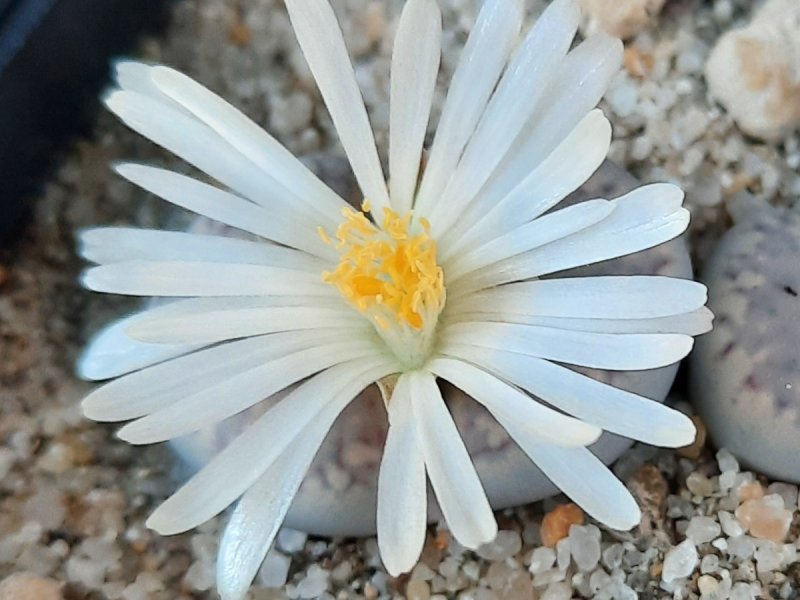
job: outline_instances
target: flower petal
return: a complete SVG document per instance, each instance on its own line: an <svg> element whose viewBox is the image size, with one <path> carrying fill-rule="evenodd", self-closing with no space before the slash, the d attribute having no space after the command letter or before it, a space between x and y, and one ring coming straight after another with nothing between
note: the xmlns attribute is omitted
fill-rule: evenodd
<svg viewBox="0 0 800 600"><path fill-rule="evenodd" d="M597 276L562 278L514 283L478 292L453 303L453 312L486 310L495 313L581 319L647 319L677 315L694 311L703 306L708 298L705 285L689 280L659 276Z"/></svg>
<svg viewBox="0 0 800 600"><path fill-rule="evenodd" d="M306 253L277 245L228 237L181 232L123 227L98 227L82 231L79 236L80 244L79 252L85 259L100 264L138 260L159 262L166 261L235 262L243 264L256 264L281 267L319 273L327 267L326 263Z"/></svg>
<svg viewBox="0 0 800 600"><path fill-rule="evenodd" d="M395 371L395 366L382 358L373 358L362 361L352 361L324 371L305 382L251 425L154 512L146 522L147 526L164 535L180 533L205 522L223 510L252 486L295 440L310 423L316 432L327 432L343 408L367 385Z"/></svg>
<svg viewBox="0 0 800 600"><path fill-rule="evenodd" d="M590 200L554 212L529 222L476 248L454 255L453 261L442 261L448 285L470 273L486 266L529 251L577 232L596 224L610 215L615 207L613 203L603 200Z"/></svg>
<svg viewBox="0 0 800 600"><path fill-rule="evenodd" d="M526 123L537 109L561 63L578 28L580 13L575 0L555 0L545 10L533 26L511 59L483 115L466 147L452 178L430 213L432 235L437 238L452 226L492 174Z"/></svg>
<svg viewBox="0 0 800 600"><path fill-rule="evenodd" d="M118 437L132 444L149 444L173 439L217 423L248 408L299 381L338 364L356 360L366 360L375 351L372 341L356 340L316 346L292 353L286 352L266 363L241 372L226 380L218 381L191 395L186 395L169 405L164 407L125 426L117 432Z"/></svg>
<svg viewBox="0 0 800 600"><path fill-rule="evenodd" d="M682 413L655 401L600 382L574 371L547 361L502 350L492 350L467 346L449 347L449 352L461 359L467 360L486 368L555 407L586 422L596 425L607 431L656 446L679 447L691 444L695 437L695 428L691 420Z"/></svg>
<svg viewBox="0 0 800 600"><path fill-rule="evenodd" d="M250 586L277 534L292 502L327 432L325 427L312 420L298 435L295 444L283 451L275 461L242 497L234 510L222 536L216 566L218 592L223 600L238 600L244 597Z"/></svg>
<svg viewBox="0 0 800 600"><path fill-rule="evenodd" d="M441 13L435 0L409 0L403 8L394 45L391 72L389 167L390 177L390 194L392 205L397 212L403 214L411 209L416 189L424 140L431 109L441 54Z"/></svg>
<svg viewBox="0 0 800 600"><path fill-rule="evenodd" d="M580 318L544 317L506 312L464 311L460 310L456 313L448 313L447 323L482 321L532 325L556 329L611 334L680 334L692 336L701 335L711 330L714 314L704 306L694 311L677 315L642 319L602 319Z"/></svg>
<svg viewBox="0 0 800 600"><path fill-rule="evenodd" d="M83 351L77 363L77 373L81 378L94 381L113 378L193 351L203 346L195 344L160 345L142 343L132 339L125 333L126 329L138 320L139 315L133 315L114 322L97 333Z"/></svg>
<svg viewBox="0 0 800 600"><path fill-rule="evenodd" d="M427 508L426 469L418 428L413 411L409 376L400 376L387 407L389 427L379 472L377 506L377 531L380 554L389 574L395 577L412 569L419 559L425 539Z"/></svg>
<svg viewBox="0 0 800 600"><path fill-rule="evenodd" d="M281 333L245 339L219 345L153 365L110 382L94 390L82 403L83 412L88 418L99 421L122 421L147 415L188 396L195 394L286 354L318 346L328 345L342 339L343 331L334 329ZM134 321L138 315L118 323L122 328ZM147 345L156 348L170 348L169 346Z"/></svg>
<svg viewBox="0 0 800 600"><path fill-rule="evenodd" d="M442 352L447 353L448 344L462 344L508 351L550 360L599 369L618 370L641 370L661 367L673 364L686 356L692 348L693 340L690 336L675 334L608 334L555 329L540 326L485 322L466 322L448 325L443 334Z"/></svg>
<svg viewBox="0 0 800 600"><path fill-rule="evenodd" d="M548 91L548 96L542 103L542 111L531 120L493 176L479 195L478 202L492 204L505 196L539 165L599 101L622 64L623 46L619 40L604 33L599 33L590 37L567 54L558 71L557 79Z"/></svg>
<svg viewBox="0 0 800 600"><path fill-rule="evenodd" d="M134 92L170 103L174 107L174 103L160 92L154 83L151 78L152 66L138 61L128 60L117 60L113 65L115 80L120 89Z"/></svg>
<svg viewBox="0 0 800 600"><path fill-rule="evenodd" d="M482 244L545 213L578 188L596 171L606 157L611 142L611 124L599 109L589 113L546 159L506 196L498 201L473 205L442 241L445 258L458 253L462 249L471 245Z"/></svg>
<svg viewBox="0 0 800 600"><path fill-rule="evenodd" d="M659 245L681 234L688 226L689 212L680 207L684 192L670 184L653 184L638 188L628 194L612 201L617 205L610 216L593 226L524 254L519 255L475 272L469 277L448 288L448 298L454 298L481 289L515 281L520 281L627 255Z"/></svg>
<svg viewBox="0 0 800 600"><path fill-rule="evenodd" d="M341 209L347 204L271 135L226 101L186 75L165 66L151 67L151 79L158 90L195 116L227 142L288 190L313 213L323 215L334 222L339 222Z"/></svg>
<svg viewBox="0 0 800 600"><path fill-rule="evenodd" d="M639 524L641 517L641 512L636 502L626 487L617 479L609 469L586 448L569 448L540 443L526 435L525 431L519 427L519 422L512 419L504 419L501 424L520 447L554 484L590 515L607 526L621 530L627 530Z"/></svg>
<svg viewBox="0 0 800 600"><path fill-rule="evenodd" d="M222 308L215 310L198 309L194 306L186 306L184 310L175 310L171 307L160 313L156 312L138 322L127 331L128 335L140 341L161 344L172 344L177 342L209 344L226 340L285 331L298 331L331 327L348 329L353 333L367 331L365 319L355 311L342 303L340 307L298 306L264 306L262 302L250 306Z"/></svg>
<svg viewBox="0 0 800 600"><path fill-rule="evenodd" d="M568 446L584 446L595 442L602 432L598 427L578 420L553 410L480 368L466 362L449 358L437 358L428 365L432 372L459 388L483 405L498 419L502 416L519 420L530 434L544 442ZM448 353L448 345L442 353Z"/></svg>
<svg viewBox="0 0 800 600"><path fill-rule="evenodd" d="M82 277L82 284L89 289L100 292L139 296L185 297L190 296L247 296L270 295L295 295L326 296L332 293L331 288L322 282L318 274L260 265L174 261L164 262L131 261L98 266L86 270Z"/></svg>
<svg viewBox="0 0 800 600"><path fill-rule="evenodd" d="M161 100L132 91L117 90L105 98L106 106L130 128L194 166L249 200L271 209L281 207L292 214L295 218L315 227L320 224L329 225L336 222L320 223L319 213L312 210L297 197L205 125L183 111L166 104Z"/></svg>
<svg viewBox="0 0 800 600"><path fill-rule="evenodd" d="M524 6L522 0L486 0L465 46L452 79L416 201L415 209L418 214L426 215L439 199L454 171L465 146L476 126L503 70L507 59L517 40L522 21Z"/></svg>
<svg viewBox="0 0 800 600"><path fill-rule="evenodd" d="M482 486L469 455L444 401L434 378L430 373L413 372L408 375L411 389L410 394L426 467L433 489L445 520L454 537L465 547L472 549L492 540L497 535L497 525Z"/></svg>
<svg viewBox="0 0 800 600"><path fill-rule="evenodd" d="M315 228L294 218L278 207L268 211L237 196L186 176L163 169L124 162L116 167L118 173L133 183L171 203L219 222L288 246L300 249L316 256L332 257L332 249L323 243Z"/></svg>
<svg viewBox="0 0 800 600"><path fill-rule="evenodd" d="M286 0L286 6L298 41L327 107L364 196L373 204L378 222L382 221L382 209L390 206L386 185L367 114L340 29L333 11L327 0Z"/></svg>

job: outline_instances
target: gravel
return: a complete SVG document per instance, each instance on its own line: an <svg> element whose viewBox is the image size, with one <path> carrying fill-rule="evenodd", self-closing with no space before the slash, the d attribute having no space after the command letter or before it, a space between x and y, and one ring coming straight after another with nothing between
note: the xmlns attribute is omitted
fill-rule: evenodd
<svg viewBox="0 0 800 600"><path fill-rule="evenodd" d="M165 538L147 530L143 520L175 487L181 471L165 446L133 448L113 438L114 428L87 422L80 416L79 401L91 387L74 379L72 365L90 333L114 316L135 308L131 300L96 296L79 290L75 282L81 265L74 256L74 231L92 224L183 225L187 219L109 174L108 164L127 157L184 171L176 160L126 131L108 115L100 115L92 137L80 141L36 202L34 221L14 251L0 256L0 479L0 598L70 598L147 599L213 598L214 559L224 515L187 534ZM250 600L289 598L392 598L441 599L590 598L792 598L800 584L797 487L744 471L730 453L699 449L693 458L636 444L614 468L639 496L647 520L633 532L612 532L592 522L574 526L552 549L542 545L540 531L543 516L568 500L562 497L498 513L501 535L476 553L464 550L443 527L430 527L421 562L410 575L391 579L382 568L375 539L320 539L285 531L259 573ZM701 71L711 47L724 31L751 18L749 0L683 0L667 4L653 27L644 29L627 43L626 64L604 104L616 129L611 157L644 181L671 180L684 186L693 215L692 252L699 264L730 223L728 209L743 189L775 205L795 205L800 194L800 137L795 133L772 143L755 142L738 131L731 117L709 99ZM331 134L331 125L293 40L279 0L224 0L212 3L185 0L175 4L172 28L164 40L145 40L140 49L142 59L166 62L191 74L271 128L294 153L341 152ZM386 148L388 116L385 105L392 24L401 2L336 1L381 147ZM475 9L469 0L443 0L446 50L442 65L449 74ZM531 13L540 11L542 2L530 2Z"/></svg>

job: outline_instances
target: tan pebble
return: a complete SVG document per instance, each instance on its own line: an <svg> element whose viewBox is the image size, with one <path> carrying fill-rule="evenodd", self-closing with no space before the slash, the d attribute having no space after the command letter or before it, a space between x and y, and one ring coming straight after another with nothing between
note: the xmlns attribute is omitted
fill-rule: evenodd
<svg viewBox="0 0 800 600"><path fill-rule="evenodd" d="M651 565L649 571L652 578L656 579L660 578L661 574L663 570L663 563L658 562Z"/></svg>
<svg viewBox="0 0 800 600"><path fill-rule="evenodd" d="M741 486L738 490L738 498L740 503L752 500L758 500L764 497L764 488L758 481L754 481Z"/></svg>
<svg viewBox="0 0 800 600"><path fill-rule="evenodd" d="M654 526L658 528L662 527L666 508L666 503L669 487L661 471L654 464L646 463L634 474L628 482L628 486L641 508L643 533L647 534Z"/></svg>
<svg viewBox="0 0 800 600"><path fill-rule="evenodd" d="M695 415L691 417L696 429L696 434L694 442L677 450L679 456L695 460L699 458L705 446L707 438L707 430L702 420L699 416Z"/></svg>
<svg viewBox="0 0 800 600"><path fill-rule="evenodd" d="M746 27L729 31L719 38L706 63L705 74L711 95L725 107L743 131L757 138L768 140L780 140L800 124L800 4L795 0L768 0Z"/></svg>
<svg viewBox="0 0 800 600"><path fill-rule="evenodd" d="M408 600L428 600L430 597L430 589L427 581L416 579L408 582L406 589L406 596Z"/></svg>
<svg viewBox="0 0 800 600"><path fill-rule="evenodd" d="M652 69L654 64L654 59L652 54L644 52L635 46L629 46L624 49L623 62L624 67L631 76L642 78L648 76Z"/></svg>
<svg viewBox="0 0 800 600"><path fill-rule="evenodd" d="M422 552L419 559L419 563L427 566L427 567L435 569L441 561L443 550L438 547L434 535L428 534L425 541Z"/></svg>
<svg viewBox="0 0 800 600"><path fill-rule="evenodd" d="M385 5L381 2L371 2L364 12L364 27L368 39L373 43L380 41L385 34L388 25Z"/></svg>
<svg viewBox="0 0 800 600"><path fill-rule="evenodd" d="M70 470L77 466L82 466L92 462L93 456L90 448L80 439L74 435L68 434L55 439L46 449L39 460L38 466L49 473L60 474Z"/></svg>
<svg viewBox="0 0 800 600"><path fill-rule="evenodd" d="M748 500L736 509L735 515L739 522L749 531L750 535L757 538L768 539L780 544L784 541L792 521L792 512L784 508L782 499L779 495L775 494L761 498Z"/></svg>
<svg viewBox="0 0 800 600"><path fill-rule="evenodd" d="M61 589L61 584L50 579L43 578L33 573L23 572L19 572L8 576L0 582L0 600L59 600L62 598Z"/></svg>
<svg viewBox="0 0 800 600"><path fill-rule="evenodd" d="M600 0L581 0L581 4L585 18L582 30L584 34L590 34L600 30L604 31L614 36L624 39L632 37L650 25L663 7L665 0L628 0L622 1Z"/></svg>
<svg viewBox="0 0 800 600"><path fill-rule="evenodd" d="M723 194L726 196L731 196L750 187L755 182L755 178L751 175L746 173L737 173L732 178L730 184L726 185L723 190Z"/></svg>
<svg viewBox="0 0 800 600"><path fill-rule="evenodd" d="M376 600L378 596L378 590L371 582L367 582L364 587L364 597L368 600Z"/></svg>
<svg viewBox="0 0 800 600"><path fill-rule="evenodd" d="M244 22L239 19L237 19L232 25L229 32L229 39L234 45L242 47L247 46L250 42L252 38L252 31Z"/></svg>
<svg viewBox="0 0 800 600"><path fill-rule="evenodd" d="M450 543L450 535L448 531L444 530L439 530L436 535L433 542L436 548L441 551L447 549Z"/></svg>
<svg viewBox="0 0 800 600"><path fill-rule="evenodd" d="M576 505L571 503L558 506L546 515L543 520L540 532L542 543L548 547L555 547L558 541L567 537L571 526L583 524L585 518L583 511Z"/></svg>

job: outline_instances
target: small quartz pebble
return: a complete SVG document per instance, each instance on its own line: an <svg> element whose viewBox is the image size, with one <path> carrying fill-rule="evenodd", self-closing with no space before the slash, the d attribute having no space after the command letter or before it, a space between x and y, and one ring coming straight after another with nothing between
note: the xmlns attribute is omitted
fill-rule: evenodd
<svg viewBox="0 0 800 600"><path fill-rule="evenodd" d="M0 600L60 600L62 597L61 589L62 585L57 582L50 579L44 578L32 573L24 572L18 572L10 575L0 582Z"/></svg>
<svg viewBox="0 0 800 600"><path fill-rule="evenodd" d="M570 600L572 597L572 589L566 582L556 582L549 585L545 591L540 597L540 600Z"/></svg>
<svg viewBox="0 0 800 600"><path fill-rule="evenodd" d="M279 531L277 538L277 544L284 552L293 553L302 550L308 537L306 533L285 527Z"/></svg>
<svg viewBox="0 0 800 600"><path fill-rule="evenodd" d="M571 526L584 523L584 516L583 511L576 505L571 503L560 505L545 515L543 520L540 534L543 545L549 547L555 547L558 542L568 536Z"/></svg>
<svg viewBox="0 0 800 600"><path fill-rule="evenodd" d="M600 560L601 554L601 531L594 525L571 525L569 532L569 538L572 557L581 572L586 572L591 571L596 567Z"/></svg>
<svg viewBox="0 0 800 600"><path fill-rule="evenodd" d="M768 0L746 27L729 31L721 37L708 58L705 71L710 92L731 114L743 131L758 138L769 140L781 139L800 123L800 4L795 0Z"/></svg>
<svg viewBox="0 0 800 600"><path fill-rule="evenodd" d="M689 475L686 480L686 485L690 492L696 496L701 497L707 497L711 495L713 491L713 485L710 479L701 473L695 472Z"/></svg>
<svg viewBox="0 0 800 600"><path fill-rule="evenodd" d="M742 559L746 559L752 556L755 550L755 544L752 538L746 535L739 535L728 539L727 550L730 555Z"/></svg>
<svg viewBox="0 0 800 600"><path fill-rule="evenodd" d="M406 596L407 600L428 600L430 597L430 589L429 585L426 581L419 579L413 579L406 585Z"/></svg>
<svg viewBox="0 0 800 600"><path fill-rule="evenodd" d="M722 530L727 536L732 537L738 536L744 534L744 529L735 517L730 512L724 511L719 511L718 516Z"/></svg>
<svg viewBox="0 0 800 600"><path fill-rule="evenodd" d="M793 513L784 507L783 498L775 493L758 499L746 500L736 511L736 518L750 533L753 537L771 540L775 542L782 542L785 538L791 524Z"/></svg>
<svg viewBox="0 0 800 600"><path fill-rule="evenodd" d="M530 560L529 570L534 576L545 572L551 569L555 563L556 559L556 553L552 548L545 546L536 548L532 553Z"/></svg>
<svg viewBox="0 0 800 600"><path fill-rule="evenodd" d="M480 557L487 560L500 561L510 557L514 555L520 551L522 544L520 536L517 532L501 530L492 542L483 545L478 548L476 552Z"/></svg>
<svg viewBox="0 0 800 600"><path fill-rule="evenodd" d="M665 556L661 577L664 582L669 583L677 579L688 577L693 571L699 560L697 551L693 542L687 539L669 550Z"/></svg>
<svg viewBox="0 0 800 600"><path fill-rule="evenodd" d="M740 468L738 461L726 448L721 448L716 455L717 462L721 473L732 472L738 472Z"/></svg>
<svg viewBox="0 0 800 600"><path fill-rule="evenodd" d="M299 598L308 599L317 598L323 594L328 588L329 582L329 572L318 565L314 564L309 567L305 577L297 584L297 593Z"/></svg>
<svg viewBox="0 0 800 600"><path fill-rule="evenodd" d="M713 597L717 592L719 588L719 582L715 577L708 575L702 575L697 582L701 597L706 598Z"/></svg>
<svg viewBox="0 0 800 600"><path fill-rule="evenodd" d="M691 357L691 386L694 402L716 446L726 448L746 466L783 481L800 482L800 381L797 349L800 345L800 321L797 317L800 306L800 213L762 206L755 202L737 215L737 224L725 235L707 264L702 279L709 287L709 307L716 315L713 331L698 338ZM721 471L720 488L734 485L727 471L738 471L738 464L726 455L718 456Z"/></svg>
<svg viewBox="0 0 800 600"><path fill-rule="evenodd" d="M711 541L720 535L721 529L720 524L713 518L705 516L696 516L692 518L686 531L686 536L698 545Z"/></svg>
<svg viewBox="0 0 800 600"><path fill-rule="evenodd" d="M766 494L777 494L781 496L784 503L784 507L792 511L796 508L798 500L798 487L795 485L789 484L782 482L774 482L767 487Z"/></svg>
<svg viewBox="0 0 800 600"><path fill-rule="evenodd" d="M267 555L259 570L257 577L258 583L264 587L270 588L274 588L282 586L286 583L291 563L291 559L287 556L273 549Z"/></svg>
<svg viewBox="0 0 800 600"><path fill-rule="evenodd" d="M614 2L607 0L581 0L584 18L582 30L585 35L601 30L620 38L625 39L632 37L651 24L663 7L665 0L626 0L622 2Z"/></svg>

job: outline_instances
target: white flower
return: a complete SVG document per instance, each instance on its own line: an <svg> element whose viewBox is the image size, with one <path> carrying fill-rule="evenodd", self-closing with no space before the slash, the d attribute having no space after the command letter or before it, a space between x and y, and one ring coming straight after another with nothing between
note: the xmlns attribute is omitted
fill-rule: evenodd
<svg viewBox="0 0 800 600"><path fill-rule="evenodd" d="M694 282L655 276L538 279L542 276L650 248L678 236L689 224L680 189L666 184L648 185L615 200L598 199L550 211L594 172L607 154L612 129L596 105L622 58L620 41L599 34L569 50L580 17L573 0L555 0L520 42L523 0L486 0L456 69L424 172L420 173L421 154L440 61L441 15L434 0L408 0L401 16L392 63L388 188L342 36L327 0L286 0L289 15L365 198L364 213L352 210L265 131L197 83L167 67L129 63L117 65L118 89L107 98L108 107L132 128L208 174L227 190L160 168L131 164L118 165L120 175L170 202L263 239L256 241L184 233L116 228L93 229L82 234L83 254L96 264L83 277L88 289L109 293L182 298L116 322L98 336L81 361L80 372L89 379L119 378L95 391L83 403L88 417L108 421L135 419L118 434L135 445L164 441L210 426L279 393L284 396L153 514L147 524L163 534L180 533L209 519L239 499L221 543L217 580L224 599L242 598L277 531L315 453L340 411L366 386L379 381L385 396L390 426L379 477L378 537L383 560L392 575L411 569L419 557L425 534L427 476L452 534L469 549L491 540L497 529L487 498L437 385L437 377L450 382L481 402L550 479L595 518L619 530L635 526L641 515L629 492L587 448L605 430L657 445L682 446L694 440L691 420L660 404L585 377L559 363L614 370L650 369L672 364L689 353L693 336L710 329L705 287Z"/></svg>

